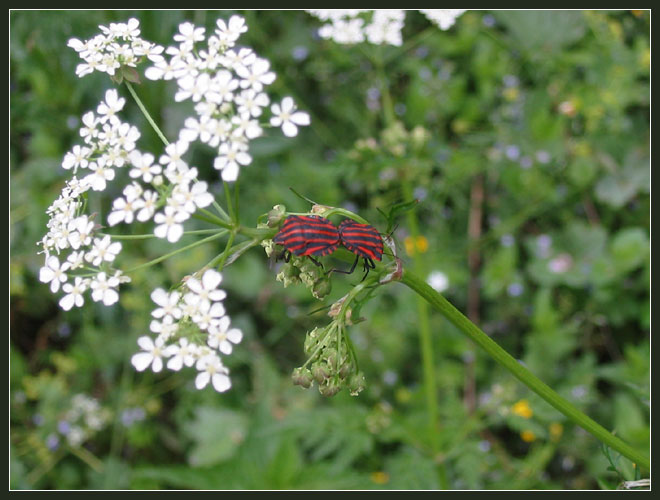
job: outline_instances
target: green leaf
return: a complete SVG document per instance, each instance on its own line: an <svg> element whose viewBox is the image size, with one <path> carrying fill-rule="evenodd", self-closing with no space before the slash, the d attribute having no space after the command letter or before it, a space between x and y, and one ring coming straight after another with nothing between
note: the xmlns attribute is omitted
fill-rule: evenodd
<svg viewBox="0 0 660 500"><path fill-rule="evenodd" d="M232 410L208 407L201 407L197 409L195 420L184 426L184 433L194 441L194 445L188 457L189 463L194 466L207 466L227 460L232 457L243 440L247 430L247 417L243 414Z"/></svg>
<svg viewBox="0 0 660 500"><path fill-rule="evenodd" d="M579 11L554 11L540 10L538 11L495 11L494 13L499 21L506 26L518 45L532 55L536 57L542 57L541 53L556 52L564 47L577 41L583 36L586 30L586 26L583 13Z"/></svg>
<svg viewBox="0 0 660 500"><path fill-rule="evenodd" d="M637 267L643 263L647 256L649 251L649 244L646 232L643 228L627 228L618 232L613 239L610 245L610 250L615 266L619 272L627 272Z"/></svg>

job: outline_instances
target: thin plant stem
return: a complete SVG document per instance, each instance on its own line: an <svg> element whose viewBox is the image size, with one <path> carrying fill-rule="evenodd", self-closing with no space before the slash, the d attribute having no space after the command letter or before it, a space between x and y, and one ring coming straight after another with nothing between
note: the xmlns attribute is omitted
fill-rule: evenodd
<svg viewBox="0 0 660 500"><path fill-rule="evenodd" d="M222 207L218 204L216 200L214 199L212 203L212 204L221 217L228 221L229 220L230 220L229 216Z"/></svg>
<svg viewBox="0 0 660 500"><path fill-rule="evenodd" d="M419 339L419 344L422 360L423 384L425 395L432 448L435 453L439 450L439 444L437 439L438 431L438 413L437 386L435 372L434 352L429 319L429 308L427 302L422 297L417 297L417 308ZM419 225L415 209L407 211L407 220L411 236L415 242L419 234ZM417 274L424 275L424 264L418 251L414 251L412 257L414 270ZM406 178L402 183L405 198L409 201L413 199L412 187Z"/></svg>
<svg viewBox="0 0 660 500"><path fill-rule="evenodd" d="M364 224L368 224L368 221L367 221L358 215L352 212L342 208L333 208L323 213L323 216L327 218L333 215L341 215L352 219L360 223Z"/></svg>
<svg viewBox="0 0 660 500"><path fill-rule="evenodd" d="M140 240L144 239L157 238L153 233L148 234L128 235L122 235L106 233L98 233L99 235L104 236L109 236L114 239L119 240ZM201 234L209 234L218 232L218 229L204 229L200 230L183 231L182 236L188 235Z"/></svg>
<svg viewBox="0 0 660 500"><path fill-rule="evenodd" d="M235 214L234 207L232 203L232 199L230 189L228 183L225 181L223 181L223 185L225 194L226 201L229 212L229 215L232 221L237 222Z"/></svg>
<svg viewBox="0 0 660 500"><path fill-rule="evenodd" d="M465 335L481 347L497 362L509 371L524 384L551 405L575 423L609 447L615 450L638 465L650 469L649 459L586 415L543 382L503 349L440 294L430 287L426 282L407 270L404 270L400 281L407 286L440 312Z"/></svg>
<svg viewBox="0 0 660 500"><path fill-rule="evenodd" d="M128 89L143 114L149 123L161 140L166 146L169 145L169 142L163 133L157 125L151 116L142 102L137 95L129 81L125 81ZM228 215L217 202L213 200L212 204L222 218L228 219Z"/></svg>
<svg viewBox="0 0 660 500"><path fill-rule="evenodd" d="M28 475L26 479L27 483L34 487L35 484L46 474L64 457L66 452L65 448L61 448L45 463L39 467L31 471Z"/></svg>
<svg viewBox="0 0 660 500"><path fill-rule="evenodd" d="M236 232L232 231L227 242L224 252L219 256L219 261L217 264L217 270L221 272L228 256L229 256L235 237ZM213 260L209 267L216 267L215 260Z"/></svg>
<svg viewBox="0 0 660 500"><path fill-rule="evenodd" d="M219 218L209 211L202 208L198 208L199 212L203 213L206 219L202 219L201 217L196 217L197 214L193 214L193 217L199 218L201 220L207 220L207 221L226 229L232 229L232 224Z"/></svg>
<svg viewBox="0 0 660 500"><path fill-rule="evenodd" d="M164 144L168 147L169 142L164 135L151 116L142 102L137 95L131 84L126 79L124 81L129 91L136 102L141 111L151 126Z"/></svg>
<svg viewBox="0 0 660 500"><path fill-rule="evenodd" d="M240 217L239 212L239 194L240 178L241 177L237 178L234 184L234 210L235 222L238 227L239 224Z"/></svg>
<svg viewBox="0 0 660 500"><path fill-rule="evenodd" d="M87 464L91 468L96 472L99 473L103 472L104 466L103 462L85 448L81 446L82 447L76 447L72 446L68 449L81 460Z"/></svg>
<svg viewBox="0 0 660 500"><path fill-rule="evenodd" d="M141 264L130 269L124 272L127 274L156 264L173 256L206 243L212 241L221 237L228 233L228 230L220 230L215 234L203 239L170 252L148 262Z"/></svg>
<svg viewBox="0 0 660 500"><path fill-rule="evenodd" d="M428 304L421 298L417 298L417 308L419 339L419 344L422 360L423 383L428 419L428 424L431 448L434 454L439 451L438 433L438 406L433 345L430 328ZM393 100L389 90L388 81L385 74L383 53L379 50L374 62L379 76L383 106L384 120L386 127L392 126L395 122L395 117ZM415 240L419 234L419 226L415 210L409 210L407 214L409 228L411 235ZM403 194L406 200L410 200L414 198L411 184L408 178L404 176L401 183ZM412 254L414 270L422 275L424 264L418 252ZM445 467L439 464L438 471L442 489L446 489L448 485Z"/></svg>

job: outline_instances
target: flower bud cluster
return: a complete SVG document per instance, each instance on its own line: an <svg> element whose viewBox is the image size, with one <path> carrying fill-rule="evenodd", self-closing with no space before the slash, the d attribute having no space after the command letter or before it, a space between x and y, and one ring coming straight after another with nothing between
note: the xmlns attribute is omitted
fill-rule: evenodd
<svg viewBox="0 0 660 500"><path fill-rule="evenodd" d="M308 388L316 381L320 393L325 396L333 396L346 387L353 397L363 390L365 385L364 375L358 369L356 360L351 347L347 342L345 329L339 322L335 321L323 328L317 328L307 333L304 345L305 353L310 356L306 364L294 370L292 376L293 384Z"/></svg>

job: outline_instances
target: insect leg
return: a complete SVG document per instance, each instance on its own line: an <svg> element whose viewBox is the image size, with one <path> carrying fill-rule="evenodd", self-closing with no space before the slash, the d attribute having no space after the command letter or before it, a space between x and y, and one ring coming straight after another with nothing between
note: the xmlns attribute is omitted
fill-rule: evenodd
<svg viewBox="0 0 660 500"><path fill-rule="evenodd" d="M351 268L347 271L340 270L338 269L333 269L329 271L328 270L328 275L333 272L338 272L344 274L349 274L353 273L357 264L359 260L360 256L358 255Z"/></svg>
<svg viewBox="0 0 660 500"><path fill-rule="evenodd" d="M323 264L320 262L316 260L312 257L308 255L308 258L318 267L322 267L320 268L324 269Z"/></svg>

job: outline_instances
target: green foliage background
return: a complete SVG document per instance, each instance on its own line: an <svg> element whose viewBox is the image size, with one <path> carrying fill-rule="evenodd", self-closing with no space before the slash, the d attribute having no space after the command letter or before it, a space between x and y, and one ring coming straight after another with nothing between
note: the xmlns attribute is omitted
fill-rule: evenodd
<svg viewBox="0 0 660 500"><path fill-rule="evenodd" d="M289 186L322 204L351 208L383 230L386 221L377 212L413 196L421 201L414 215L429 248L415 257L416 269L426 274L438 269L449 277L448 299L465 312L470 285L469 250L477 248L482 262L477 271L480 326L529 369L574 404L635 447L649 450L649 107L649 12L469 11L444 33L415 11L407 12L403 47L342 46L317 38L318 21L303 12L243 12L250 30L239 40L270 60L277 75L270 97L290 95L312 116L312 124L292 140L274 132L254 143L254 163L241 171L241 219L248 226L278 202L297 212L309 207L288 190ZM136 373L129 362L139 336L148 331L151 306L148 290L180 280L223 249L202 247L133 278L114 308L90 303L67 314L57 308L57 298L37 279L42 260L35 245L45 232L46 212L69 174L59 167L64 153L77 143L81 115L97 105L112 82L103 74L75 77L77 54L65 46L69 37L91 38L99 25L139 18L144 38L167 46L183 19L210 28L231 12L15 11L10 13L11 229L11 488L372 489L546 489L611 488L636 475L631 463L611 454L619 472L613 472L597 441L539 399L481 353L443 318L431 313L440 424L435 449L427 430L415 295L397 284L383 288L361 313L368 320L350 329L369 386L358 398L342 393L330 400L291 384L290 371L304 362L302 347L305 332L327 321L317 302L302 289L282 288L262 251L253 249L224 271L228 312L247 337L228 361L234 386L229 393L193 389L194 372ZM111 414L110 423L77 448L51 450L46 443L77 393L95 397ZM137 91L168 137L174 137L190 108L173 100L173 83L146 81ZM143 131L138 148L158 154L163 149L125 89L118 89L128 102L122 117ZM482 232L477 242L468 238L471 191L478 178L484 189ZM123 246L123 267L131 267L163 252L161 240ZM406 265L413 265L404 243L412 230L405 215L394 235ZM476 409L472 412L463 400L468 366L474 366ZM330 300L340 298L360 276L335 276ZM208 151L197 150L194 159L207 180L215 179ZM388 88L396 115L386 122L382 103ZM512 408L525 399L532 413L527 419ZM92 208L104 214L113 193ZM137 410L144 418L129 422L127 411ZM222 187L216 180L211 189L222 200ZM552 272L558 261L566 264L565 272Z"/></svg>

